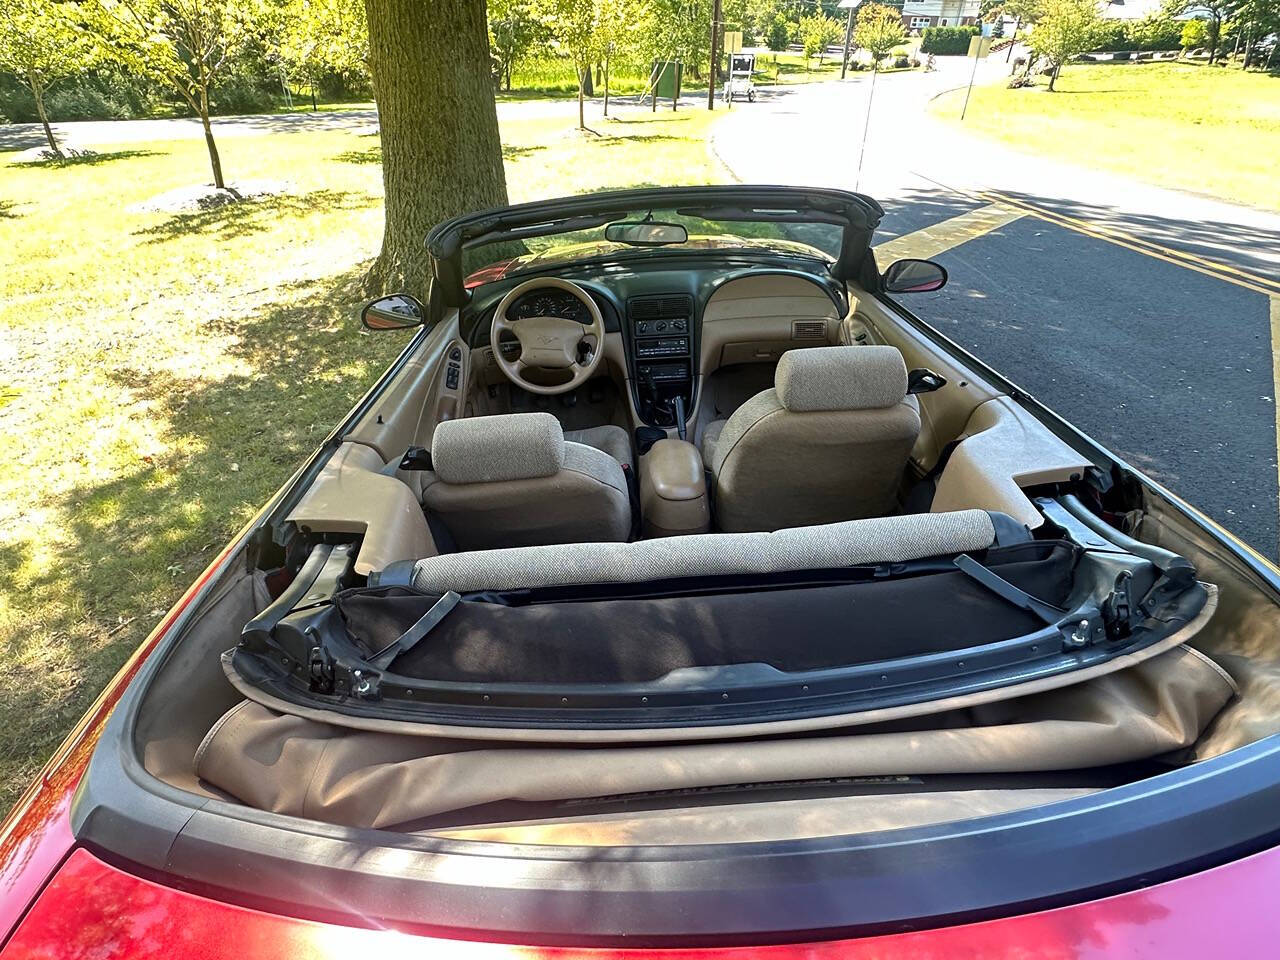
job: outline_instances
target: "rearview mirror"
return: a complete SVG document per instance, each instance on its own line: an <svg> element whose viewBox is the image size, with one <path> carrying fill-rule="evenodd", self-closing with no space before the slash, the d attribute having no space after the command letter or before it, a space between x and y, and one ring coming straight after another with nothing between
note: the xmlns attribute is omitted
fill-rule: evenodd
<svg viewBox="0 0 1280 960"><path fill-rule="evenodd" d="M893 293L930 292L941 289L948 281L948 274L942 266L932 261L917 259L902 259L896 261L885 270L882 278L885 291Z"/></svg>
<svg viewBox="0 0 1280 960"><path fill-rule="evenodd" d="M687 229L682 224L647 220L636 222L620 222L608 224L605 229L606 240L635 246L657 246L686 243L688 239Z"/></svg>
<svg viewBox="0 0 1280 960"><path fill-rule="evenodd" d="M402 293L378 298L367 304L362 310L361 319L363 326L372 331L407 329L421 325L425 318L425 310L420 302L411 295Z"/></svg>

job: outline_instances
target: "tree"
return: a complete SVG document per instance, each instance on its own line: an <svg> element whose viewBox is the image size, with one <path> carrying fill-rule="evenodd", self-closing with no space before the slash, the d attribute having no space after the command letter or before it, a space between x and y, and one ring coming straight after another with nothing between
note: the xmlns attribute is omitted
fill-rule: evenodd
<svg viewBox="0 0 1280 960"><path fill-rule="evenodd" d="M789 22L780 13L775 15L769 26L767 37L767 45L770 50L777 52L786 51L790 42L791 29Z"/></svg>
<svg viewBox="0 0 1280 960"><path fill-rule="evenodd" d="M579 129L585 129L584 100L591 67L596 59L599 46L598 21L598 12L596 0L539 0L538 13L549 30L551 35L568 54L573 65L578 82L578 99Z"/></svg>
<svg viewBox="0 0 1280 960"><path fill-rule="evenodd" d="M363 0L287 0L279 10L280 18L277 42L277 52L291 74L303 77L310 86L314 110L316 82L326 73L346 75L368 73L368 24Z"/></svg>
<svg viewBox="0 0 1280 960"><path fill-rule="evenodd" d="M599 12L596 38L599 54L603 61L604 100L603 113L608 116L610 90L609 85L610 65L615 56L628 54L632 34L629 28L635 13L633 0L599 0Z"/></svg>
<svg viewBox="0 0 1280 960"><path fill-rule="evenodd" d="M1034 54L1046 58L1051 68L1049 90L1052 91L1063 64L1071 58L1092 48L1097 41L1103 24L1097 0L1043 0L1040 19L1027 42Z"/></svg>
<svg viewBox="0 0 1280 960"><path fill-rule="evenodd" d="M844 33L836 20L820 13L803 18L800 23L799 34L803 47L807 68L809 59L816 54L819 58L819 65L822 64L827 47L841 38Z"/></svg>
<svg viewBox="0 0 1280 960"><path fill-rule="evenodd" d="M858 46L871 54L873 70L878 68L878 64L895 47L906 41L906 33L902 26L901 11L897 8L878 3L865 3L859 8L854 30L854 39Z"/></svg>
<svg viewBox="0 0 1280 960"><path fill-rule="evenodd" d="M237 6L230 0L94 0L90 13L104 43L104 51L125 67L158 83L175 88L202 122L215 188L226 189L220 159L210 124L210 88L246 33L247 8Z"/></svg>
<svg viewBox="0 0 1280 960"><path fill-rule="evenodd" d="M94 61L94 45L70 4L51 0L0 0L0 72L10 73L31 92L51 153L58 159L65 158L53 134L45 107L45 96L51 86L90 67Z"/></svg>
<svg viewBox="0 0 1280 960"><path fill-rule="evenodd" d="M401 288L425 296L429 280L424 236L435 223L466 211L507 204L507 194L496 111L489 68L485 0L366 0L369 29L369 62L378 106L385 194L385 222L382 249L369 274L367 286L373 291Z"/></svg>
<svg viewBox="0 0 1280 960"><path fill-rule="evenodd" d="M498 83L507 90L511 89L513 69L536 49L544 33L535 15L531 0L488 0L488 17L490 48L497 67Z"/></svg>
<svg viewBox="0 0 1280 960"><path fill-rule="evenodd" d="M1180 43L1183 48L1188 50L1205 47L1208 37L1207 30L1204 22L1198 19L1190 19L1183 24Z"/></svg>
<svg viewBox="0 0 1280 960"><path fill-rule="evenodd" d="M1188 15L1203 19L1206 30L1206 43L1209 49L1208 61L1211 66L1216 60L1223 36L1224 27L1241 5L1241 0L1172 0L1171 5L1165 9L1165 13L1171 16Z"/></svg>

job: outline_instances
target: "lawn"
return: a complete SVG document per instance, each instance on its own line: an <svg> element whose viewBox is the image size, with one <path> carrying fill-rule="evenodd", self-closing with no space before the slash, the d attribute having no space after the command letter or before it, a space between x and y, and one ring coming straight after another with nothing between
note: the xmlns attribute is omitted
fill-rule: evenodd
<svg viewBox="0 0 1280 960"><path fill-rule="evenodd" d="M1063 70L1053 94L1044 90L1044 82L1035 89L1008 89L1002 84L974 89L964 128L1003 141L1010 146L1105 168L1156 184L1213 195L1225 199L1271 209L1280 209L1280 180L1275 171L1280 152L1280 77L1193 64L1129 62L1072 65ZM964 90L943 95L931 107L942 118L955 124Z"/></svg>
<svg viewBox="0 0 1280 960"><path fill-rule="evenodd" d="M359 280L382 235L381 180L377 137L339 131L223 139L220 150L230 179L288 179L288 194L185 216L138 212L134 205L162 191L209 178L202 142L133 143L94 162L57 167L20 165L0 154L0 447L9 452L0 465L0 810L6 808L120 664L223 543L288 476L403 346L404 336L362 334L355 323ZM504 148L512 200L651 183L722 181L725 175L706 149L707 112L633 112L579 134L567 118L520 120L504 124Z"/></svg>

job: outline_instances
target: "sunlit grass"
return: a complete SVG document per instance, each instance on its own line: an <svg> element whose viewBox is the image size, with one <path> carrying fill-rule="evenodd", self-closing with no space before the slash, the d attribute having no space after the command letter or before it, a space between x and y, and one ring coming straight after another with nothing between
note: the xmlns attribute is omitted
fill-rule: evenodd
<svg viewBox="0 0 1280 960"><path fill-rule="evenodd" d="M197 141L130 144L128 156L93 164L17 166L0 157L0 449L0 717L0 809L5 809L127 655L222 544L288 476L403 346L403 336L363 335L355 322L359 281L380 240L382 226L380 153L377 137L331 131L224 139L220 147L228 178L288 180L291 189L284 195L182 216L138 212L136 204L166 190L208 180L204 146ZM616 120L589 119L592 131L579 133L567 117L504 123L504 151L513 201L624 186L721 181L724 175L706 148L708 113L631 110Z"/></svg>
<svg viewBox="0 0 1280 960"><path fill-rule="evenodd" d="M1129 63L1072 65L1063 70L1053 94L1046 92L1044 79L1036 89L1007 89L1003 84L974 89L963 127L1017 148L1108 169L1156 184L1215 195L1228 200L1280 210L1280 180L1275 173L1280 152L1280 77L1187 63ZM942 96L931 105L937 116L956 123L963 90Z"/></svg>

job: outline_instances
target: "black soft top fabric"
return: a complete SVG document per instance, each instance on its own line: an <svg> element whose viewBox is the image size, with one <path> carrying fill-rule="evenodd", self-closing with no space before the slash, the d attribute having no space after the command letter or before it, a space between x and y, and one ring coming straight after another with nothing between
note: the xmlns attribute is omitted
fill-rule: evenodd
<svg viewBox="0 0 1280 960"><path fill-rule="evenodd" d="M708 592L705 582L665 596L625 594L601 598L597 586L576 600L570 587L543 596L465 598L425 639L395 661L394 672L422 680L497 683L635 683L655 680L678 668L764 663L786 672L818 670L970 647L1028 634L1044 626L1038 617L1009 603L956 569L942 568L899 579L876 578L871 571L844 571L845 582L797 584L778 586L734 584L730 590ZM337 606L353 638L369 654L383 648L415 623L438 597L396 587L341 594ZM988 551L983 562L999 576L1041 600L1061 606L1070 592L1077 551L1065 543L1034 542Z"/></svg>

